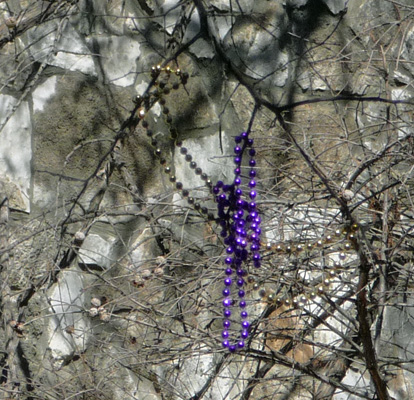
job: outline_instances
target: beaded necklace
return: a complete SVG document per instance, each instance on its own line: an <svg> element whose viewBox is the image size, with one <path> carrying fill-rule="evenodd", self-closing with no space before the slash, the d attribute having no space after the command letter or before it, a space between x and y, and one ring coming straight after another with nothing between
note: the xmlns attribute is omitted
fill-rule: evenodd
<svg viewBox="0 0 414 400"><path fill-rule="evenodd" d="M154 153L163 167L165 173L169 175L169 180L187 201L192 208L211 221L215 220L221 228L220 234L226 247L224 258L225 273L222 305L223 309L223 329L221 334L223 347L233 353L244 348L250 333L249 331L251 323L248 319L245 287L250 264L256 269L261 267L262 260L261 247L261 218L256 204L257 190L256 192L257 177L254 142L249 136L250 130L235 137L234 158L235 169L233 182L229 185L219 181L214 185L209 177L197 164L179 139L175 128L171 126L172 120L165 98L170 92L186 84L189 76L179 69L157 66L152 68L151 73L155 90L149 90L142 96L134 98L138 117L154 148ZM190 195L190 191L184 188L183 182L179 182L167 162L156 138L146 118L149 110L157 103L161 106L162 114L167 125L172 139L189 166L203 182L213 196L217 204L217 217ZM325 294L327 288L342 266L337 260L331 269L325 271L324 277L315 289L291 298L281 298L275 293L260 289L258 282L253 285L253 290L259 290L259 296L269 304L291 306L295 308L303 306L307 302ZM266 257L273 254L284 254L288 256L304 251L309 252L334 242L333 236L329 235L303 247L300 243L296 246L267 243L265 247ZM336 230L334 236L338 239L345 235L346 241L339 256L340 261L346 258L344 251L352 250L356 239L355 234L359 226L355 224L350 227ZM237 304L239 308L238 321L239 328L235 328L230 320ZM246 166L242 165L246 154L250 157ZM243 193L242 185L248 186L248 193ZM254 278L249 276L249 282L254 282ZM247 168L249 173L242 174Z"/></svg>
<svg viewBox="0 0 414 400"><path fill-rule="evenodd" d="M235 155L234 160L236 167L234 171L235 178L231 185L225 185L221 180L212 188L216 198L218 213L218 222L222 229L220 235L224 238L224 242L227 246L226 251L227 256L224 261L226 267L223 294L224 298L222 302L224 309L223 314L224 318L222 336L222 345L231 352L241 349L245 346L245 340L249 335L250 322L247 320L248 314L246 310L245 292L244 288L247 272L245 265L251 261L256 268L260 267L260 250L261 219L258 212L255 200L257 193L255 189L256 185L256 174L254 157L256 152L253 146L253 139L249 138L248 132L243 132L240 136L236 136L234 151ZM229 319L232 314L232 307L236 301L232 289L236 286L238 305L240 309L241 331L236 344L230 341L230 329L231 323ZM249 164L250 170L248 176L249 180L248 185L250 191L248 195L249 200L245 200L240 186L242 182L242 161L244 153L247 149L250 157ZM236 278L231 277L236 274Z"/></svg>

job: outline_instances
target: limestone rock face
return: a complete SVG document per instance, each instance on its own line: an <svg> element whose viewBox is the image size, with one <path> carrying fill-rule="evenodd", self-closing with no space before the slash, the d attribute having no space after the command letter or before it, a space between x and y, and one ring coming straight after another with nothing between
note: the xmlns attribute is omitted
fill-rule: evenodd
<svg viewBox="0 0 414 400"><path fill-rule="evenodd" d="M414 378L410 368L412 343L413 265L412 249L414 178L413 155L414 33L411 1L313 0L229 0L199 1L156 0L24 1L0 1L0 318L0 390L8 398L25 399L256 400L414 398ZM235 342L242 350L230 355L222 345L223 325L236 338L242 333L241 322L249 321L249 339ZM254 241L260 235L261 268L253 267ZM247 131L255 144L243 143L234 139ZM225 275L232 280L230 296L222 291ZM235 297L223 318L223 297ZM231 208L217 212L218 203ZM237 237L238 249L230 245Z"/></svg>

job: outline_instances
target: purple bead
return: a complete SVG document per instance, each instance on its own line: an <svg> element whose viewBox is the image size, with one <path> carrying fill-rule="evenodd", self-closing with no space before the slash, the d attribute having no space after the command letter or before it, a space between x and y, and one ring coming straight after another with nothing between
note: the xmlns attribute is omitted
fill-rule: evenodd
<svg viewBox="0 0 414 400"><path fill-rule="evenodd" d="M229 340L224 340L222 341L222 345L224 348L228 348L230 345L230 344Z"/></svg>
<svg viewBox="0 0 414 400"><path fill-rule="evenodd" d="M246 225L246 221L244 220L240 220L237 222L237 226L242 228Z"/></svg>
<svg viewBox="0 0 414 400"><path fill-rule="evenodd" d="M256 165L256 161L253 159L252 158L249 162L249 166L251 167L255 167Z"/></svg>
<svg viewBox="0 0 414 400"><path fill-rule="evenodd" d="M236 186L240 185L242 181L240 181L242 180L238 177L234 179L234 183Z"/></svg>
<svg viewBox="0 0 414 400"><path fill-rule="evenodd" d="M244 329L245 330L242 330L241 334L241 338L243 339L247 339L249 335L248 330Z"/></svg>
<svg viewBox="0 0 414 400"><path fill-rule="evenodd" d="M223 187L224 183L220 180L218 182L217 180L216 187L220 188Z"/></svg>
<svg viewBox="0 0 414 400"><path fill-rule="evenodd" d="M234 163L238 165L241 163L241 158L240 156L236 156L235 158L234 156Z"/></svg>
<svg viewBox="0 0 414 400"><path fill-rule="evenodd" d="M229 332L225 330L222 332L222 337L223 339L227 339L229 336Z"/></svg>
<svg viewBox="0 0 414 400"><path fill-rule="evenodd" d="M259 247L261 247L257 244L252 244L250 247L251 251L255 251L259 250Z"/></svg>
<svg viewBox="0 0 414 400"><path fill-rule="evenodd" d="M249 210L253 210L252 211L256 209L256 203L254 202L250 202L249 205Z"/></svg>
<svg viewBox="0 0 414 400"><path fill-rule="evenodd" d="M258 229L258 227L257 223L253 222L250 224L250 229L253 230L255 230L257 227Z"/></svg>
<svg viewBox="0 0 414 400"><path fill-rule="evenodd" d="M261 220L260 216L258 216L255 218L255 222L258 224L262 223L261 222Z"/></svg>
<svg viewBox="0 0 414 400"><path fill-rule="evenodd" d="M253 241L259 240L258 239L259 237L258 236L254 231L250 236L250 240Z"/></svg>
<svg viewBox="0 0 414 400"><path fill-rule="evenodd" d="M239 218L243 217L244 213L243 210L239 210L238 209L237 214Z"/></svg>
<svg viewBox="0 0 414 400"><path fill-rule="evenodd" d="M220 187L219 189L216 185L213 189L213 194L215 194L215 195L219 194L220 190Z"/></svg>
<svg viewBox="0 0 414 400"><path fill-rule="evenodd" d="M248 329L250 327L250 323L249 322L245 320L246 321L243 321L241 325L242 325L243 329Z"/></svg>
<svg viewBox="0 0 414 400"><path fill-rule="evenodd" d="M237 136L234 138L236 143L241 143L242 139L242 137L241 136Z"/></svg>
<svg viewBox="0 0 414 400"><path fill-rule="evenodd" d="M261 234L261 228L256 228L255 232L259 235Z"/></svg>
<svg viewBox="0 0 414 400"><path fill-rule="evenodd" d="M224 285L227 286L231 286L232 284L232 280L231 278L228 278L224 279Z"/></svg>
<svg viewBox="0 0 414 400"><path fill-rule="evenodd" d="M232 304L232 300L229 298L225 298L222 303L224 304L222 305L226 308L230 307Z"/></svg>
<svg viewBox="0 0 414 400"><path fill-rule="evenodd" d="M253 190L251 192L250 190L249 197L252 199L256 198L257 194L257 192Z"/></svg>
<svg viewBox="0 0 414 400"><path fill-rule="evenodd" d="M254 253L253 256L253 260L255 261L259 261L261 258L259 253Z"/></svg>
<svg viewBox="0 0 414 400"><path fill-rule="evenodd" d="M254 260L254 267L256 268L260 268L261 266L261 262L256 260L255 262Z"/></svg>
<svg viewBox="0 0 414 400"><path fill-rule="evenodd" d="M223 323L223 328L229 329L228 328L230 327L231 323L229 320L224 320Z"/></svg>
<svg viewBox="0 0 414 400"><path fill-rule="evenodd" d="M242 277L247 275L247 272L245 270L241 269L237 269L236 273L238 275L236 276Z"/></svg>
<svg viewBox="0 0 414 400"><path fill-rule="evenodd" d="M231 189L231 185L223 185L223 191L225 192L229 192Z"/></svg>
<svg viewBox="0 0 414 400"><path fill-rule="evenodd" d="M233 258L231 257L226 257L225 262L226 265L231 265L233 262Z"/></svg>
<svg viewBox="0 0 414 400"><path fill-rule="evenodd" d="M248 146L252 146L254 142L254 139L248 139L247 142Z"/></svg>
<svg viewBox="0 0 414 400"><path fill-rule="evenodd" d="M247 311L243 310L243 312L242 310L240 314L241 318L242 318L244 319L248 317L248 315Z"/></svg>
<svg viewBox="0 0 414 400"><path fill-rule="evenodd" d="M227 254L232 254L234 252L234 248L231 246L229 246L226 250Z"/></svg>
<svg viewBox="0 0 414 400"><path fill-rule="evenodd" d="M224 309L223 314L225 318L230 318L231 314L232 314L230 309L226 309L228 308Z"/></svg>
<svg viewBox="0 0 414 400"><path fill-rule="evenodd" d="M256 181L252 179L249 183L249 187L252 188L254 188L256 185Z"/></svg>
<svg viewBox="0 0 414 400"><path fill-rule="evenodd" d="M234 353L236 350L236 346L234 345L230 345L229 347L229 351L232 353Z"/></svg>
<svg viewBox="0 0 414 400"><path fill-rule="evenodd" d="M240 259L236 259L235 262L236 267L240 267L242 264L242 260Z"/></svg>
<svg viewBox="0 0 414 400"><path fill-rule="evenodd" d="M234 149L234 153L236 154L240 154L242 150L243 149L239 146L235 146Z"/></svg>
<svg viewBox="0 0 414 400"><path fill-rule="evenodd" d="M246 231L242 228L238 228L237 227L236 232L239 236L243 238L247 236Z"/></svg>
<svg viewBox="0 0 414 400"><path fill-rule="evenodd" d="M248 137L248 133L246 132L242 132L240 136L242 136L240 137L244 139Z"/></svg>
<svg viewBox="0 0 414 400"><path fill-rule="evenodd" d="M239 290L238 292L238 296L241 298L243 298L245 295L245 291L243 290Z"/></svg>
<svg viewBox="0 0 414 400"><path fill-rule="evenodd" d="M240 257L243 261L247 260L248 256L248 251L244 249L243 249L241 253Z"/></svg>
<svg viewBox="0 0 414 400"><path fill-rule="evenodd" d="M239 197L240 196L243 194L242 190L239 188L238 187L235 191L235 195Z"/></svg>
<svg viewBox="0 0 414 400"><path fill-rule="evenodd" d="M243 340L239 340L237 344L237 347L241 349L242 348L246 345L245 344Z"/></svg>
<svg viewBox="0 0 414 400"><path fill-rule="evenodd" d="M249 173L249 177L252 178L256 177L257 174L255 170L251 170Z"/></svg>
<svg viewBox="0 0 414 400"><path fill-rule="evenodd" d="M221 202L225 201L227 197L226 196L224 193L220 194L218 197L218 201Z"/></svg>
<svg viewBox="0 0 414 400"><path fill-rule="evenodd" d="M245 201L241 199L238 199L236 202L236 206L240 208L242 208L244 204Z"/></svg>
<svg viewBox="0 0 414 400"><path fill-rule="evenodd" d="M229 294L231 293L229 288L224 288L222 292L223 296L227 297L227 296L231 295Z"/></svg>
<svg viewBox="0 0 414 400"><path fill-rule="evenodd" d="M241 169L242 168L238 167L234 170L234 174L236 175L240 175L241 173Z"/></svg>
<svg viewBox="0 0 414 400"><path fill-rule="evenodd" d="M230 268L228 268L225 270L225 274L227 275L231 275L233 272L234 271Z"/></svg>
<svg viewBox="0 0 414 400"><path fill-rule="evenodd" d="M229 245L232 243L232 239L229 237L227 237L226 239L225 237L224 244L228 246Z"/></svg>
<svg viewBox="0 0 414 400"><path fill-rule="evenodd" d="M240 308L245 308L246 306L246 301L244 300L240 300L239 305Z"/></svg>
<svg viewBox="0 0 414 400"><path fill-rule="evenodd" d="M243 286L245 282L243 278L239 278L236 283L237 285L237 286L241 287Z"/></svg>
<svg viewBox="0 0 414 400"><path fill-rule="evenodd" d="M252 148L249 150L249 155L253 157L256 153L256 150Z"/></svg>
<svg viewBox="0 0 414 400"><path fill-rule="evenodd" d="M251 211L249 215L252 219L254 219L258 217L258 215L257 211Z"/></svg>
<svg viewBox="0 0 414 400"><path fill-rule="evenodd" d="M227 233L227 229L223 229L220 233L220 236L224 238L227 237L228 231Z"/></svg>

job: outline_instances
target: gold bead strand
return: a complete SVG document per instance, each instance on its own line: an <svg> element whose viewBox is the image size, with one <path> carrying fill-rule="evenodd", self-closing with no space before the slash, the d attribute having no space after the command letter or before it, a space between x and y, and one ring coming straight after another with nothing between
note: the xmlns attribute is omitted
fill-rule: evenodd
<svg viewBox="0 0 414 400"><path fill-rule="evenodd" d="M192 198L188 190L184 188L182 183L177 180L171 167L167 165L165 158L163 158L161 148L157 147L158 142L154 136L152 131L146 118L148 110L159 101L161 106L165 105L165 100L164 95L170 94L168 89L166 92L164 85L160 85L158 81L164 72L168 77L172 74L181 75L181 72L178 73L179 70L173 70L169 67L163 68L158 65L157 67L153 67L151 71L151 76L155 79L154 84L157 88L157 90L149 93L145 96L137 96L137 101L141 105L143 101L145 106L138 109L138 115L142 122L142 126L146 131L148 136L151 140L151 144L154 148L154 154L159 160L164 169L164 172L169 175L169 181L174 184L176 189L181 191L182 196L187 199L188 204L198 212L207 215L209 220L214 220L214 215L208 213L208 208L201 205ZM162 107L163 115L168 117L169 111L167 107ZM166 119L167 126L170 126L171 119ZM180 78L181 83L187 80Z"/></svg>

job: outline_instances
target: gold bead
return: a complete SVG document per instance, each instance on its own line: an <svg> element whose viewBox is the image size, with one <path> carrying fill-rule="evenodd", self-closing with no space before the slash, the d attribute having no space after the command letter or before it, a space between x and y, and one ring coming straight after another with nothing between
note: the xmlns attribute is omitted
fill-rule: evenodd
<svg viewBox="0 0 414 400"><path fill-rule="evenodd" d="M329 286L330 284L330 280L329 279L325 279L324 278L323 283L325 286Z"/></svg>
<svg viewBox="0 0 414 400"><path fill-rule="evenodd" d="M278 252L282 252L283 250L283 248L279 243L276 247L276 251Z"/></svg>
<svg viewBox="0 0 414 400"><path fill-rule="evenodd" d="M313 248L313 245L310 243L307 244L307 249L310 250L314 249Z"/></svg>
<svg viewBox="0 0 414 400"><path fill-rule="evenodd" d="M332 240L332 236L330 235L328 235L325 240L327 243L331 242Z"/></svg>
<svg viewBox="0 0 414 400"><path fill-rule="evenodd" d="M336 230L335 231L335 236L339 237L340 235L341 237L342 231L338 229Z"/></svg>
<svg viewBox="0 0 414 400"><path fill-rule="evenodd" d="M296 246L298 247L295 249L299 252L303 250L303 246L300 244Z"/></svg>
<svg viewBox="0 0 414 400"><path fill-rule="evenodd" d="M259 283L254 283L253 288L253 290L258 290L260 287Z"/></svg>
<svg viewBox="0 0 414 400"><path fill-rule="evenodd" d="M339 254L339 258L342 260L344 260L346 258L346 254L342 252Z"/></svg>
<svg viewBox="0 0 414 400"><path fill-rule="evenodd" d="M320 240L319 239L316 243L317 248L318 247L322 247L323 246L323 242Z"/></svg>
<svg viewBox="0 0 414 400"><path fill-rule="evenodd" d="M181 73L181 70L179 69L178 68L175 72L178 77Z"/></svg>
<svg viewBox="0 0 414 400"><path fill-rule="evenodd" d="M269 302L273 302L275 299L275 295L274 293L270 293L267 297L267 298Z"/></svg>
<svg viewBox="0 0 414 400"><path fill-rule="evenodd" d="M339 261L335 261L334 263L334 267L337 268L341 268L341 263Z"/></svg>
<svg viewBox="0 0 414 400"><path fill-rule="evenodd" d="M272 246L271 243L267 243L266 245L266 249L269 250L271 250Z"/></svg>
<svg viewBox="0 0 414 400"><path fill-rule="evenodd" d="M344 248L346 250L350 250L352 246L351 245L350 243L345 243Z"/></svg>
<svg viewBox="0 0 414 400"><path fill-rule="evenodd" d="M323 286L319 286L318 289L318 294L320 295L324 293L324 287Z"/></svg>
<svg viewBox="0 0 414 400"><path fill-rule="evenodd" d="M138 115L140 119L143 119L144 118L146 114L145 115L145 111L144 109L140 109L138 112Z"/></svg>
<svg viewBox="0 0 414 400"><path fill-rule="evenodd" d="M359 225L355 223L356 224L353 224L351 228L353 231L357 231L359 229Z"/></svg>

